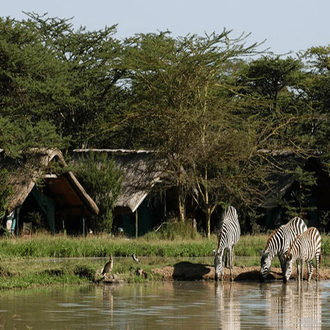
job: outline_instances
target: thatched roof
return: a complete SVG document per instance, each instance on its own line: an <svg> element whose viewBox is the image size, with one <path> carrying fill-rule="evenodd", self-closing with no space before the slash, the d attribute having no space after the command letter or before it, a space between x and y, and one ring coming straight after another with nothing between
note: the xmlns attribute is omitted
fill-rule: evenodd
<svg viewBox="0 0 330 330"><path fill-rule="evenodd" d="M160 179L161 174L160 167L149 161L154 151L146 150L109 149L76 149L74 151L77 156L85 154L89 152L100 153L105 153L114 160L116 168L118 168L122 175L122 190L120 195L117 200L115 207L117 212L126 213L135 212L140 205L148 195L150 191Z"/></svg>
<svg viewBox="0 0 330 330"><path fill-rule="evenodd" d="M4 168L11 168L11 173L10 184L13 188L13 194L9 197L7 210L9 214L17 207L23 204L23 203L39 180L41 180L47 184L53 192L60 203L63 207L77 208L85 206L90 214L97 214L99 211L97 206L75 177L72 172L67 172L60 175L56 174L51 164L58 162L61 166L66 166L62 153L56 149L31 149L28 155L17 161L5 156L3 150L0 150L0 166Z"/></svg>

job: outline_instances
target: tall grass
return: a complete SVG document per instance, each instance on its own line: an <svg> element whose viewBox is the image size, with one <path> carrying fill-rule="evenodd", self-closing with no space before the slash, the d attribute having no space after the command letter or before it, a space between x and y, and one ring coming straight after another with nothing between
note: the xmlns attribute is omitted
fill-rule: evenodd
<svg viewBox="0 0 330 330"><path fill-rule="evenodd" d="M36 235L29 239L21 238L0 238L0 256L2 260L34 258L59 258L82 257L104 257L111 254L116 257L129 256L134 253L140 256L181 257L205 257L213 255L213 248L217 248L217 239L214 234L208 239L199 235L195 238L187 237L187 238L168 236L163 233L158 235L152 234L136 239L115 238L104 235L98 236L90 236L86 238L80 237L71 237L63 235ZM260 250L263 250L267 241L267 235L242 235L234 250L235 256L260 256ZM322 240L323 255L330 255L330 237L323 235Z"/></svg>
<svg viewBox="0 0 330 330"><path fill-rule="evenodd" d="M172 240L143 238L135 239L126 239L112 238L105 236L93 236L85 238L81 237L69 237L61 235L57 236L39 235L30 239L16 238L12 239L8 238L4 238L0 239L0 255L2 259L25 258L54 258L77 257L104 257L111 254L116 257L123 256L128 256L134 253L140 256L167 256L171 257L188 256L207 256L212 254L212 249L216 244L215 240L199 239L194 240L190 239L183 240L179 239Z"/></svg>

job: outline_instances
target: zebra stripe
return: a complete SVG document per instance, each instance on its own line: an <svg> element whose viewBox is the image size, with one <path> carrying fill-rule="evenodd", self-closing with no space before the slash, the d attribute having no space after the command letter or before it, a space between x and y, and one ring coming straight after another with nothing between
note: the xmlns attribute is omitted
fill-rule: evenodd
<svg viewBox="0 0 330 330"><path fill-rule="evenodd" d="M262 253L260 274L262 280L266 279L271 269L271 262L273 258L277 255L280 261L282 272L284 275L285 271L285 258L284 254L286 253L294 239L297 235L302 233L306 231L307 227L305 223L302 219L298 217L294 217L286 224L274 230L268 239L265 249Z"/></svg>
<svg viewBox="0 0 330 330"><path fill-rule="evenodd" d="M233 280L232 272L233 264L233 247L238 241L240 237L240 228L237 211L234 207L230 206L224 210L220 224L220 228L218 232L218 246L214 261L215 271L215 277L217 281L221 273L221 280L223 280L224 272L223 264L224 260L224 256L226 252L229 253L229 261L230 275L230 279Z"/></svg>
<svg viewBox="0 0 330 330"><path fill-rule="evenodd" d="M321 251L321 236L318 230L314 227L310 227L307 231L296 237L286 254L286 269L284 279L285 283L290 277L292 272L293 264L296 260L297 264L297 280L303 280L304 263L307 262L308 281L310 281L312 275L313 267L313 259L315 256L316 262L316 279L318 282L319 278L318 274L319 268L319 264L322 258Z"/></svg>

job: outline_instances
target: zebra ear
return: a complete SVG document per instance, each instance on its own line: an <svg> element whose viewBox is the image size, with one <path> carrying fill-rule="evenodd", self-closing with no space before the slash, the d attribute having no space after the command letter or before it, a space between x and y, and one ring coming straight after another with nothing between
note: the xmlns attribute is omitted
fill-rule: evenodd
<svg viewBox="0 0 330 330"><path fill-rule="evenodd" d="M263 250L261 248L259 251L260 255L263 255Z"/></svg>

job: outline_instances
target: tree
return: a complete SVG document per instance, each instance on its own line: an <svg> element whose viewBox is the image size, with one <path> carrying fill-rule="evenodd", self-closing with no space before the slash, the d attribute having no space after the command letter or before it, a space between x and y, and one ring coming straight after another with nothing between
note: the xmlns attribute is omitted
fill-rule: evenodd
<svg viewBox="0 0 330 330"><path fill-rule="evenodd" d="M104 154L100 155L91 153L84 158L80 158L74 169L75 175L89 194L99 207L99 214L96 216L92 216L88 225L96 233L106 232L110 233L112 229L113 217L112 212L121 190L121 176L119 172L116 168L113 160L106 157L108 156Z"/></svg>
<svg viewBox="0 0 330 330"><path fill-rule="evenodd" d="M300 60L289 57L282 59L278 56L263 56L255 60L243 64L239 73L240 76L239 83L246 87L240 92L264 99L268 103L261 103L263 109L256 109L264 112L265 116L274 115L278 109L286 110L292 106L293 92L297 90L298 83L301 78L301 70L303 66Z"/></svg>
<svg viewBox="0 0 330 330"><path fill-rule="evenodd" d="M326 162L329 163L329 154L330 146L329 142L330 126L330 95L330 46L324 47L312 47L305 52L300 54L301 58L305 63L304 78L299 85L300 89L300 96L306 105L309 113L314 118L310 122L303 127L305 130L313 140L313 147L316 152L324 157Z"/></svg>
<svg viewBox="0 0 330 330"><path fill-rule="evenodd" d="M141 145L157 150L158 157L166 160L165 178L169 180L168 184L178 187L178 195L180 219L184 219L184 205L187 193L195 192L194 196L201 205L206 217L207 234L210 235L210 218L216 207L221 204L227 204L243 196L243 190L247 188L247 181L252 181L251 172L255 177L262 173L251 161L256 151L256 137L251 131L252 125L247 121L241 120L235 112L241 102L245 102L243 98L233 97L231 80L242 57L256 53L257 43L247 47L243 44L247 36L242 36L237 39L229 39L230 31L225 30L220 34L215 34L199 37L194 35L176 39L171 38L169 32L154 34L140 35L127 40L127 56L124 63L130 75L132 89L136 100L135 111L131 116L137 122L143 134ZM245 181L244 188L240 185ZM243 198L247 199L248 193Z"/></svg>
<svg viewBox="0 0 330 330"><path fill-rule="evenodd" d="M61 133L54 125L51 116L47 116L41 115L47 107L51 107L51 103L45 96L50 91L51 87L56 89L55 83L57 74L59 69L59 63L57 59L44 48L38 37L38 34L26 29L19 23L9 19L5 20L0 19L0 68L0 102L1 106L0 123L0 139L1 147L13 156L17 156L19 151L33 147L56 147L60 148L65 146L65 140L62 139Z"/></svg>
<svg viewBox="0 0 330 330"><path fill-rule="evenodd" d="M103 30L91 32L82 27L75 32L69 19L48 18L34 14L27 14L28 19L20 22L8 19L0 21L0 63L1 67L0 76L0 102L2 106L2 116L8 117L14 122L18 119L26 118L34 125L40 121L47 121L55 126L59 135L70 139L71 147L108 147L111 139L113 146L123 147L126 137L115 130L118 125L116 115L125 111L127 98L126 89L121 87L120 82L125 72L119 68L121 57L121 43L113 37L116 31L116 26L107 27Z"/></svg>
<svg viewBox="0 0 330 330"><path fill-rule="evenodd" d="M126 92L119 81L125 77L125 70L120 67L122 49L120 41L114 38L116 31L116 24L98 31L88 31L83 26L75 31L69 19L48 18L34 14L28 14L31 20L25 23L26 27L32 25L35 30L41 33L43 46L52 52L63 66L65 73L59 77L63 87L57 92L52 93L53 108L49 114L60 127L64 136L70 136L74 147L108 147L110 139L112 144L116 143L117 138L121 144L122 138L117 136L116 132L113 128L116 124L116 114L124 111L126 100Z"/></svg>
<svg viewBox="0 0 330 330"><path fill-rule="evenodd" d="M3 219L6 213L8 205L8 198L12 193L12 189L9 183L9 174L7 170L5 169L1 169L0 167L0 219Z"/></svg>

